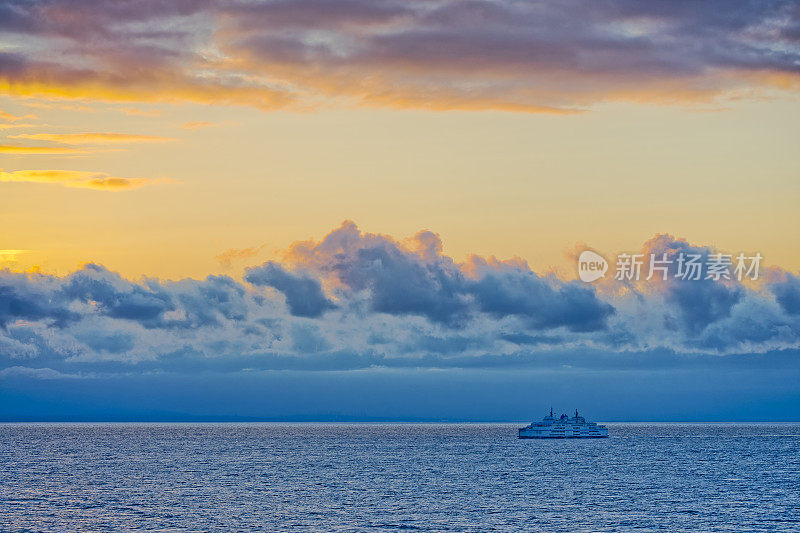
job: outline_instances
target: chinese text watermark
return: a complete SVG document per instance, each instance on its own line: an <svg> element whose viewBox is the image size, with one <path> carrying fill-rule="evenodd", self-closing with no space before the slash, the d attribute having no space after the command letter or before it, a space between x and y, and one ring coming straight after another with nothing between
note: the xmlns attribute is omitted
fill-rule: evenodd
<svg viewBox="0 0 800 533"><path fill-rule="evenodd" d="M671 278L690 281L703 280L719 281L724 280L757 280L760 273L760 265L763 257L760 253L750 256L741 253L737 255L717 253L707 255L683 252L671 256L666 253L635 254L621 253L617 257L614 279L620 281L660 280L665 281ZM578 277L585 282L592 282L604 276L609 267L608 263L601 255L586 249L578 258Z"/></svg>

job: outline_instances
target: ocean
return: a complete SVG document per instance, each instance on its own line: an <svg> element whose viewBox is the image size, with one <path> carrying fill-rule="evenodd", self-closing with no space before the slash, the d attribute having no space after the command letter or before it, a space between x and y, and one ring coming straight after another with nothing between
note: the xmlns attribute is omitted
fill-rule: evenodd
<svg viewBox="0 0 800 533"><path fill-rule="evenodd" d="M591 440L517 440L516 428L522 424L286 424L270 423L220 424L79 423L73 424L0 424L0 531L447 531L451 532L536 531L800 532L800 424L609 424L611 438Z"/></svg>

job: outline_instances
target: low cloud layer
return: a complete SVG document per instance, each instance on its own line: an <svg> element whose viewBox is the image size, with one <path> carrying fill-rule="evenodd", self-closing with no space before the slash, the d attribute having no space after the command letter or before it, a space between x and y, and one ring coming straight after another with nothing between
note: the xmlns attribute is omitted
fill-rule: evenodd
<svg viewBox="0 0 800 533"><path fill-rule="evenodd" d="M229 0L112 2L85 0L71 2L8 0L0 2L0 86L10 93L140 100L187 100L250 105L267 109L290 105L313 106L330 97L371 106L440 109L496 109L567 114L604 101L704 102L721 95L751 95L754 89L798 90L800 11L794 1L633 2L628 0L547 2L426 0L409 2L390 0L284 0L245 2Z"/></svg>
<svg viewBox="0 0 800 533"><path fill-rule="evenodd" d="M483 368L567 365L596 369L696 365L698 356L734 357L738 354L778 353L800 349L800 276L771 266L759 282L747 285L734 280L699 280L603 281L593 285L536 273L521 259L505 261L473 256L461 264L444 254L439 236L427 230L401 241L385 235L362 233L353 222L344 223L320 241L296 242L280 259L245 269L242 281L226 276L170 281L148 278L132 281L93 263L63 277L0 270L0 368L9 369L0 376L94 376L109 373L232 371L275 369L310 370L348 370L372 368ZM642 254L713 253L711 248L661 234L642 245Z"/></svg>

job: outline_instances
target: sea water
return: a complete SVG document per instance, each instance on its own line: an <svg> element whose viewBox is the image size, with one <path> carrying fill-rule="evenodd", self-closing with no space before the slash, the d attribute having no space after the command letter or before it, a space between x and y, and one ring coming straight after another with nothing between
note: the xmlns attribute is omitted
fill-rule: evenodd
<svg viewBox="0 0 800 533"><path fill-rule="evenodd" d="M0 531L399 531L727 531L800 531L800 424L610 424L610 438L582 440L517 440L515 424L124 424L0 424Z"/></svg>

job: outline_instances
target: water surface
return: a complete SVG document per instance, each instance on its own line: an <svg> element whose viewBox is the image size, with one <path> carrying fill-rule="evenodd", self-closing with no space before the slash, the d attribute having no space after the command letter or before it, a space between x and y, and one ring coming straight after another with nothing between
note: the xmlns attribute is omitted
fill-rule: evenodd
<svg viewBox="0 0 800 533"><path fill-rule="evenodd" d="M202 531L361 531L365 530L474 531L800 531L800 424L611 424L611 438L591 440L517 440L514 424L7 424L0 426L0 531L114 531L137 530Z"/></svg>

